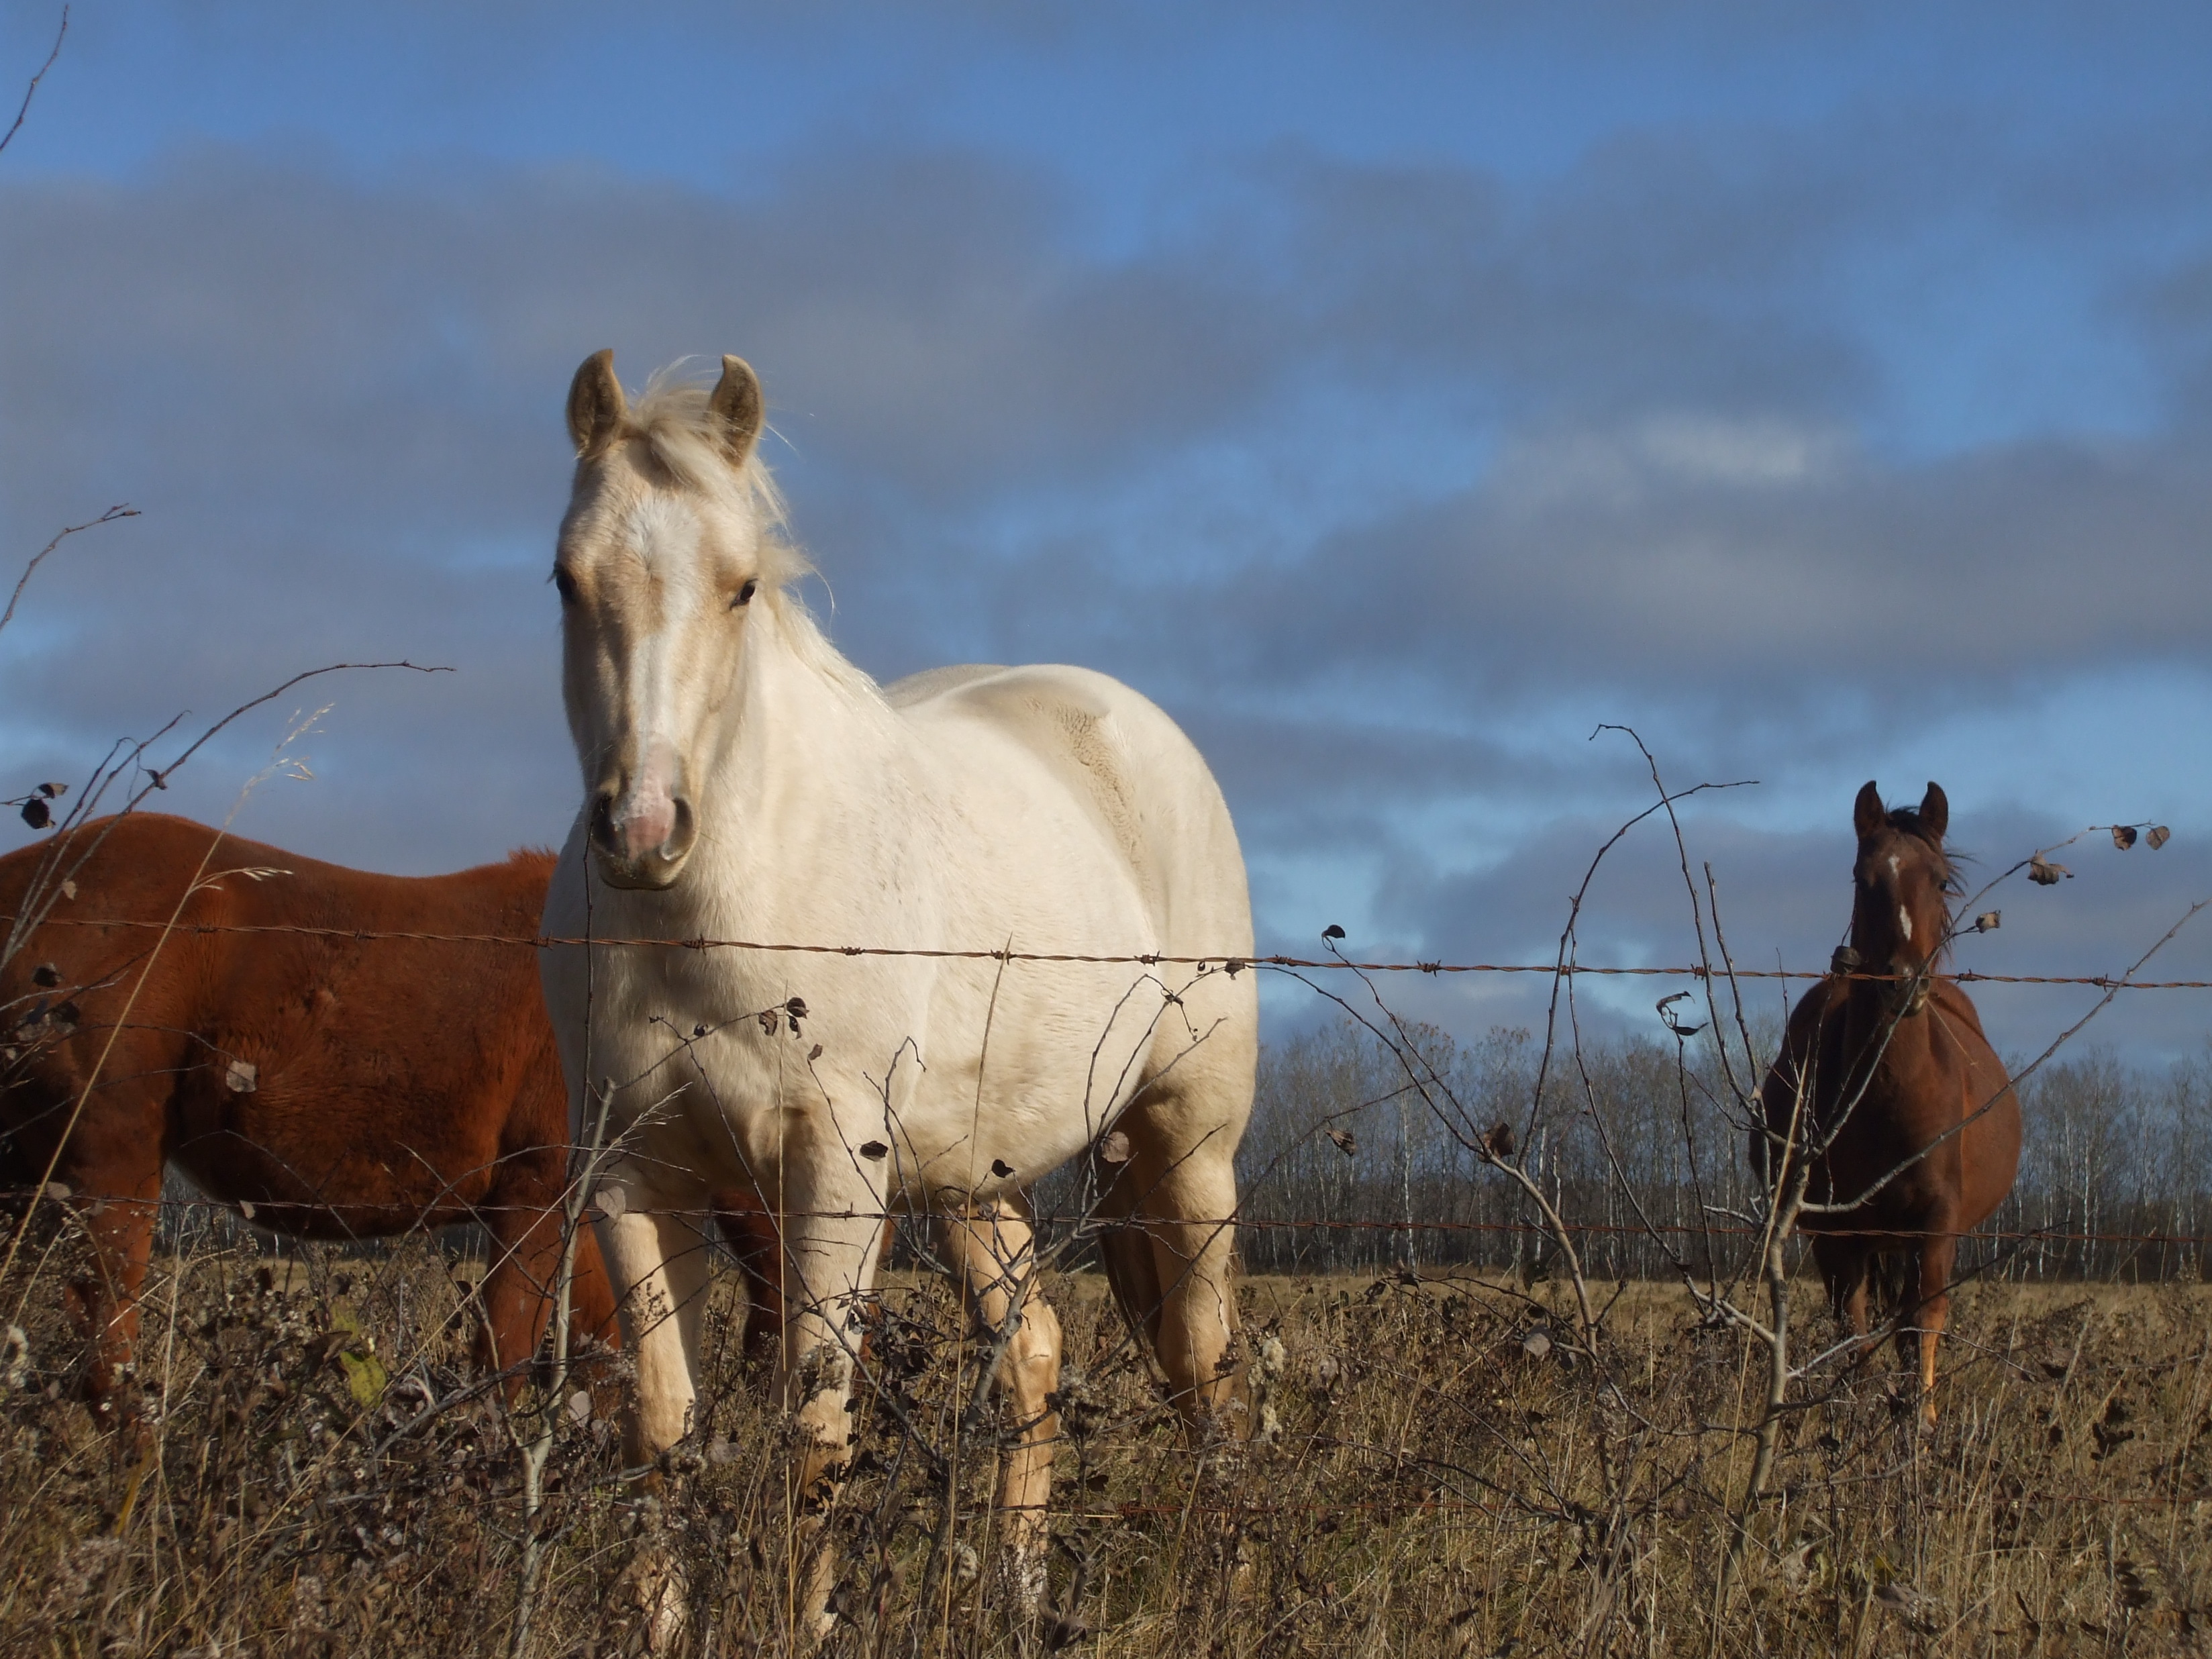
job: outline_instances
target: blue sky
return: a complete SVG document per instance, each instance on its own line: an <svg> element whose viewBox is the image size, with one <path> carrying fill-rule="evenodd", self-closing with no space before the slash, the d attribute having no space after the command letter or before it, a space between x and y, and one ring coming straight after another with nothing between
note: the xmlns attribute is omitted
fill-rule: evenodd
<svg viewBox="0 0 2212 1659"><path fill-rule="evenodd" d="M11 765L29 782L187 707L214 714L317 661L402 656L453 664L453 677L346 683L310 746L319 780L258 793L240 826L302 851L398 871L444 868L561 835L574 798L544 574L565 484L560 403L576 361L609 343L629 380L683 353L747 355L768 384L776 463L840 643L883 678L952 659L1079 660L1122 675L1183 719L1217 765L1247 841L1263 936L1296 947L1335 921L1373 952L1493 960L1541 954L1590 850L1644 798L1639 762L1600 721L1636 725L1676 781L1759 779L1690 813L1745 956L1816 966L1844 923L1850 799L1869 775L1903 799L1942 779L1959 836L1993 870L2090 822L2171 822L2163 852L2083 850L2071 884L2004 896L2005 928L1966 948L1990 971L2110 971L2212 887L2212 112L2202 9L1846 6L167 6L87 3L0 173L0 550L130 500L145 516L70 544L0 646ZM1585 957L1679 961L1689 945L1669 846L1638 837L1597 886ZM2097 1029L2148 1059L2202 1042L2202 997L2135 1000ZM280 729L276 710L179 785L179 807L219 817ZM1408 1000L1455 1030L1529 1017L1524 987L1422 983ZM2065 993L1989 993L1984 1007L2008 1046L2030 1045L2080 1006ZM0 65L20 84L52 40L52 8L0 8ZM2173 947L2172 972L2212 978L2212 928ZM1622 1019L1650 1023L1641 989L1613 999Z"/></svg>

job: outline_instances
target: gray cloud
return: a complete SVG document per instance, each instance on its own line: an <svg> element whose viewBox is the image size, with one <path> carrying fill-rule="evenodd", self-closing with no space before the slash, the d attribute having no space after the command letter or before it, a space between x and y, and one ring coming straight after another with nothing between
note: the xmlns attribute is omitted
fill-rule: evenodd
<svg viewBox="0 0 2212 1659"><path fill-rule="evenodd" d="M2160 252L2132 234L2186 168L2171 157L2108 200L1976 130L1929 136L1851 118L1813 133L1657 135L1612 146L1547 185L1514 188L1471 168L1351 166L1286 149L1196 182L1135 252L1086 252L1076 207L1048 179L969 155L832 149L738 198L592 172L479 172L364 185L258 155L207 150L131 185L54 179L0 186L0 474L10 545L123 498L148 511L56 561L0 656L18 764L44 776L187 702L211 714L317 661L404 655L460 672L341 685L317 785L257 799L247 829L360 863L428 869L560 835L573 793L543 570L566 485L560 398L583 353L611 343L631 377L683 351L743 350L764 370L799 524L836 595L836 631L860 660L889 674L950 657L1073 658L1118 672L1164 697L1213 755L1256 854L1363 858L1384 869L1376 912L1410 951L1539 951L1623 783L1530 744L1516 724L1583 698L1668 714L1698 761L1802 744L1814 706L1844 694L1888 712L1928 696L1996 697L2059 672L2146 659L2201 663L2212 613L2203 397L2205 258L2184 212ZM1971 196L1984 249L2109 231L2114 265L2076 273L2146 365L2156 420L2118 437L2067 426L1931 453L1891 439L1895 366L1838 293L1878 252L1933 238ZM1779 835L1702 818L1751 949L1818 964L1840 922L1841 853L1827 834ZM2199 868L2179 842L2091 907L2072 889L2034 900L2069 920L2054 957L2120 950ZM1639 843L1608 875L1595 939L1618 951L1673 951L1664 862ZM1522 826L1486 842L1476 875L1426 842L1437 805L1474 800ZM177 805L219 816L273 727L265 721L178 790ZM1375 484L1326 464L1355 441L1377 457L1437 447Z"/></svg>

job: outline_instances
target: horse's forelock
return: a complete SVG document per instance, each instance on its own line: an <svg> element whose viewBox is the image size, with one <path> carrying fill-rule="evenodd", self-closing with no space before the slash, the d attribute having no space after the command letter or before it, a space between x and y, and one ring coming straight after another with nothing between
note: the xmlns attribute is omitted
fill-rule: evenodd
<svg viewBox="0 0 2212 1659"><path fill-rule="evenodd" d="M810 573L812 566L788 539L787 505L769 469L756 451L734 466L725 446L723 421L709 406L712 387L685 373L686 358L654 371L643 389L626 410L610 449L627 442L641 443L653 463L678 485L710 496L734 495L746 505L760 526L761 578L768 586L779 588Z"/></svg>
<svg viewBox="0 0 2212 1659"><path fill-rule="evenodd" d="M1887 825L1895 832L1913 837L1926 848L1937 863L1942 891L1954 896L1963 895L1964 884L1958 866L1970 856L1950 849L1923 823L1917 809L1905 807L1893 810L1887 814Z"/></svg>

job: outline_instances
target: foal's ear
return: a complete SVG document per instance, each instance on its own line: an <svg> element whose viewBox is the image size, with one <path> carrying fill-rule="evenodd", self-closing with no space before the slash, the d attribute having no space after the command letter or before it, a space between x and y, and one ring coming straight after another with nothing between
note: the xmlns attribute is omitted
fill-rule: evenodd
<svg viewBox="0 0 2212 1659"><path fill-rule="evenodd" d="M1918 810L1921 828L1936 841L1942 841L1947 833L1948 816L1948 798L1939 784L1930 781Z"/></svg>
<svg viewBox="0 0 2212 1659"><path fill-rule="evenodd" d="M605 348L586 358L576 372L568 395L566 415L568 430L579 457L588 458L604 449L621 422L626 411L625 398L612 368L613 351Z"/></svg>
<svg viewBox="0 0 2212 1659"><path fill-rule="evenodd" d="M1859 791L1854 804L1854 824L1856 834L1862 840L1870 836L1887 821L1875 781L1870 780Z"/></svg>
<svg viewBox="0 0 2212 1659"><path fill-rule="evenodd" d="M722 374L709 398L709 409L723 423L723 445L733 465L742 465L750 454L763 422L764 405L760 383L750 366L741 358L726 355L722 357Z"/></svg>

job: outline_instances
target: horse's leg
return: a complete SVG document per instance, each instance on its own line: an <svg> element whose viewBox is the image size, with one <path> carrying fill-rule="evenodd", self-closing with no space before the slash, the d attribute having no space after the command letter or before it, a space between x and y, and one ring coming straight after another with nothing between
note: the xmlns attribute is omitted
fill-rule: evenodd
<svg viewBox="0 0 2212 1659"><path fill-rule="evenodd" d="M625 1344L633 1354L636 1369L635 1395L624 1434L625 1464L634 1470L646 1466L692 1431L697 1395L695 1364L699 1350L698 1326L705 1299L709 1270L706 1238L690 1214L705 1206L649 1193L627 1170L617 1169L599 1182L599 1246L615 1292Z"/></svg>
<svg viewBox="0 0 2212 1659"><path fill-rule="evenodd" d="M1815 1236L1813 1252L1827 1291L1832 1312L1840 1324L1856 1337L1864 1337L1869 1331L1869 1295L1871 1255L1862 1239Z"/></svg>
<svg viewBox="0 0 2212 1659"><path fill-rule="evenodd" d="M103 1197L78 1196L70 1200L75 1218L88 1236L94 1258L87 1273L74 1279L64 1291L65 1305L89 1343L90 1358L83 1387L96 1420L106 1425L124 1422L131 1413L118 1395L130 1375L140 1328L140 1297L148 1270L161 1183L161 1164L157 1156L150 1177L143 1176L127 1187L112 1179Z"/></svg>
<svg viewBox="0 0 2212 1659"><path fill-rule="evenodd" d="M1239 1368L1234 1347L1237 1320L1231 1276L1236 1195L1233 1134L1192 1133L1190 1103L1176 1095L1139 1101L1119 1121L1131 1141L1132 1155L1117 1173L1103 1204L1107 1214L1130 1218L1137 1231L1108 1231L1107 1267L1123 1308L1150 1334L1176 1405L1191 1428L1244 1436L1249 1427L1236 1412ZM1139 1243L1149 1243L1149 1262L1139 1253Z"/></svg>
<svg viewBox="0 0 2212 1659"><path fill-rule="evenodd" d="M737 1258L743 1277L748 1307L743 1344L746 1358L757 1362L774 1359L785 1323L781 1261L781 1239L774 1220L751 1193L725 1192L714 1194L713 1204L724 1243Z"/></svg>
<svg viewBox="0 0 2212 1659"><path fill-rule="evenodd" d="M538 1352L551 1319L566 1222L560 1203L563 1156L557 1149L540 1149L509 1158L484 1202L492 1238L492 1261L483 1285L485 1318L474 1344L475 1364L485 1374L507 1370L507 1393L512 1400L523 1384L523 1364ZM611 1343L617 1331L615 1300L594 1232L584 1225L575 1237L569 1292L570 1357L579 1357L586 1340ZM582 1379L598 1410L605 1405L592 1376Z"/></svg>
<svg viewBox="0 0 2212 1659"><path fill-rule="evenodd" d="M1044 1537L1059 1425L1048 1397L1058 1386L1061 1352L1061 1327L1036 1281L1035 1240L1030 1223L1010 1207L990 1206L940 1219L939 1236L947 1256L961 1276L968 1308L981 1340L994 1346L1006 1342L996 1378L1018 1427L1016 1443L1003 1462L998 1497L1012 1580L1024 1614L1035 1612L1045 1589Z"/></svg>
<svg viewBox="0 0 2212 1659"><path fill-rule="evenodd" d="M865 1189L818 1188L802 1176L786 1188L781 1251L785 1323L779 1376L779 1393L795 1419L798 1443L792 1493L800 1517L793 1540L795 1562L805 1562L799 1628L816 1641L827 1634L835 1620L826 1608L837 1565L823 1536L824 1520L842 1481L852 1431L848 1406L854 1369L860 1348L866 1299L872 1287L884 1224L869 1212L880 1206Z"/></svg>
<svg viewBox="0 0 2212 1659"><path fill-rule="evenodd" d="M88 1345L88 1364L82 1387L98 1421L118 1424L129 1415L117 1395L130 1373L140 1327L139 1299L148 1270L166 1156L165 1102L147 1091L112 1084L89 1092L52 1166L52 1177L70 1194L60 1200L90 1245L91 1261L64 1287L63 1304ZM158 1075L157 1064L125 1046L117 1058L143 1075ZM58 1090L57 1115L67 1118L76 1103ZM31 1160L43 1171L47 1148L33 1144Z"/></svg>
<svg viewBox="0 0 2212 1659"><path fill-rule="evenodd" d="M561 1177L557 1153L547 1148L507 1158L499 1166L483 1204L491 1241L491 1261L483 1287L484 1317L474 1346L474 1361L484 1374L507 1373L506 1391L511 1401L525 1383L525 1366L538 1353L550 1315L562 1248L562 1218L556 1206Z"/></svg>
<svg viewBox="0 0 2212 1659"><path fill-rule="evenodd" d="M1936 1397L1937 1344L1948 1322L1948 1288L1955 1262L1958 1243L1955 1234L1948 1231L1926 1237L1917 1255L1917 1306L1911 1322L1917 1327L1921 1417L1925 1426L1933 1429L1937 1420Z"/></svg>

